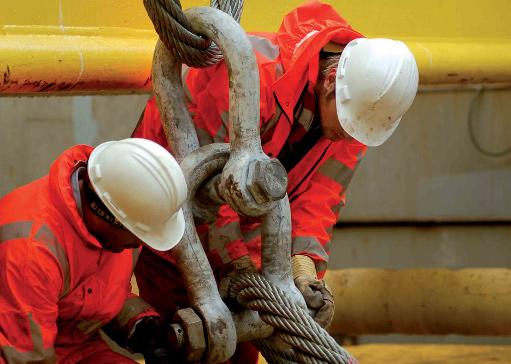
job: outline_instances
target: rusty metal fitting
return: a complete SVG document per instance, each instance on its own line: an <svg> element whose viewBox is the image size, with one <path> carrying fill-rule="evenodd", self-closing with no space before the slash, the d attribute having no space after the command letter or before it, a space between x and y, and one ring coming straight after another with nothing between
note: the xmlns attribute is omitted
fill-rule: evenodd
<svg viewBox="0 0 511 364"><path fill-rule="evenodd" d="M249 166L247 178L247 187L254 199L259 203L263 203L280 200L285 196L287 189L287 174L285 169L278 159L272 158L274 159L259 160L255 160L250 163Z"/></svg>
<svg viewBox="0 0 511 364"><path fill-rule="evenodd" d="M196 314L192 308L186 308L177 311L173 317L173 322L178 323L174 327L176 330L176 342L184 342L184 353L185 359L189 362L193 362L200 361L206 350L206 341L202 321L200 317ZM183 334L179 333L179 325L182 328Z"/></svg>

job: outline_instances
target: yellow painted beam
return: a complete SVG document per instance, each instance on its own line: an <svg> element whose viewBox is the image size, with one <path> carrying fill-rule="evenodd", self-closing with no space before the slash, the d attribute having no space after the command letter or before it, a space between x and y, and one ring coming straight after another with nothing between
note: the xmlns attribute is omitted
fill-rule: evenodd
<svg viewBox="0 0 511 364"><path fill-rule="evenodd" d="M360 364L381 364L385 363L400 364L507 364L511 363L511 346L484 345L444 345L440 344L434 345L407 344L403 345L393 344L363 344L365 345L351 346L345 348L357 359ZM261 355L258 364L268 364L266 360Z"/></svg>
<svg viewBox="0 0 511 364"><path fill-rule="evenodd" d="M401 364L507 364L511 363L511 346L497 345L441 345L443 344L432 345L406 344L408 345L386 344L364 344L366 345L352 346L346 349L358 360L360 364L380 364L384 363Z"/></svg>
<svg viewBox="0 0 511 364"><path fill-rule="evenodd" d="M42 1L38 0L20 0L15 4L4 1L0 3L0 94L69 92L80 93L103 93L149 91L151 87L149 81L151 62L156 37L141 1L91 0L85 2L77 0ZM405 40L416 56L420 72L420 81L423 86L445 84L452 85L479 84L502 85L511 84L511 26L511 2L504 0L494 0L482 6L479 0L431 0L427 2L396 0L383 2L379 0L364 0L358 1L336 0L329 1L356 29L369 36L382 36ZM301 0L246 0L242 24L247 31L276 31L284 14L302 2ZM183 7L207 5L208 1L183 1Z"/></svg>
<svg viewBox="0 0 511 364"><path fill-rule="evenodd" d="M145 91L151 90L150 75L153 49L156 41L154 36L146 31L121 33L100 36L79 34L59 35L35 34L11 34L0 37L0 93L16 94L21 93L49 93L62 92L87 93Z"/></svg>
<svg viewBox="0 0 511 364"><path fill-rule="evenodd" d="M379 269L351 269L332 271L328 273L326 279L333 291L335 300L335 316L329 331L338 334L348 334L352 335L397 333L412 334L430 334L439 335L452 334L475 335L511 335L511 269L463 269L459 270L437 269L407 269L401 270Z"/></svg>

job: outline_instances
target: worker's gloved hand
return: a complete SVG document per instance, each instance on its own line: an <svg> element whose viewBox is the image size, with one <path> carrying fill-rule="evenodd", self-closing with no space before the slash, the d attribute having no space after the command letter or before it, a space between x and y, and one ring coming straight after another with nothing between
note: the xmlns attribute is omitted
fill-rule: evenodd
<svg viewBox="0 0 511 364"><path fill-rule="evenodd" d="M324 281L317 279L314 261L309 257L301 255L292 256L292 262L294 283L302 294L309 309L315 313L314 318L319 325L324 328L328 328L333 319L334 311L334 301L332 293Z"/></svg>
<svg viewBox="0 0 511 364"><path fill-rule="evenodd" d="M334 311L334 301L333 296L323 280L319 280L312 276L302 275L296 277L294 280L295 284L302 294L309 309L313 310L315 313L314 319L321 327L326 328L330 325L333 319Z"/></svg>
<svg viewBox="0 0 511 364"><path fill-rule="evenodd" d="M230 290L233 280L240 274L257 272L257 268L251 258L247 255L248 256L243 256L233 261L224 271L219 273L219 291L220 295L228 305L232 309L231 305L233 304L232 300L236 301L235 297L230 297Z"/></svg>
<svg viewBox="0 0 511 364"><path fill-rule="evenodd" d="M167 364L171 363L171 354L168 345L168 338L167 327L163 319L158 316L150 316L142 318L136 325L135 329L128 339L128 347L131 351L143 354L146 364Z"/></svg>

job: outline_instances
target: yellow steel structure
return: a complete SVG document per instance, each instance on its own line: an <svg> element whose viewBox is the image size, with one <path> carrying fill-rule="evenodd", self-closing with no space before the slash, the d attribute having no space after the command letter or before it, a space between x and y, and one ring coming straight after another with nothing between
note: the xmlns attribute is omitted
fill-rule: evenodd
<svg viewBox="0 0 511 364"><path fill-rule="evenodd" d="M121 1L115 0L57 0L53 1L21 0L14 2L2 0L0 4L0 93L50 93L63 91L83 93L150 91L149 79L152 55L156 37L140 0ZM507 0L433 0L427 1L383 0L327 0L358 30L368 36L389 37L404 40L416 55L420 71L421 85L456 84L509 84L511 80L511 29L508 25L511 19L511 2ZM247 31L276 31L283 15L301 2L301 0L246 0L242 24ZM183 7L208 5L208 1L183 1Z"/></svg>
<svg viewBox="0 0 511 364"><path fill-rule="evenodd" d="M485 345L426 345L410 344L406 345L386 344L366 344L362 345L345 347L357 359L360 364L381 364L385 363L398 364L507 364L511 363L511 346ZM258 364L268 364L261 356Z"/></svg>
<svg viewBox="0 0 511 364"><path fill-rule="evenodd" d="M486 269L462 269L458 270L438 269L407 269L401 270L379 269L351 269L331 271L327 273L326 279L334 294L336 306L334 320L329 330L336 334L348 334L352 335L397 333L414 334L434 334L439 335L452 334L475 335L511 335L511 270L502 268Z"/></svg>
<svg viewBox="0 0 511 364"><path fill-rule="evenodd" d="M421 345L413 344L409 345L371 344L348 347L348 351L353 354L360 364L380 364L384 363L401 364L507 364L511 363L511 346L473 345Z"/></svg>
<svg viewBox="0 0 511 364"><path fill-rule="evenodd" d="M511 346L501 346L459 345L406 345L384 344L364 344L366 345L352 346L346 348L358 361L361 364L381 364L385 363L398 364L507 364L511 363ZM260 357L258 364L268 364L264 358Z"/></svg>

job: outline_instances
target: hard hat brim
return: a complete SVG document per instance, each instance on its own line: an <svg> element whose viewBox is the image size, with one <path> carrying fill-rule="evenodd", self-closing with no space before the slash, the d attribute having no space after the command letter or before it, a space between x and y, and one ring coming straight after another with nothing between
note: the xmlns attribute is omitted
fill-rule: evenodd
<svg viewBox="0 0 511 364"><path fill-rule="evenodd" d="M181 209L158 228L154 228L148 232L144 232L130 226L126 226L130 231L140 239L148 246L157 251L166 251L171 249L179 243L183 236L185 229L185 221L182 209Z"/></svg>
<svg viewBox="0 0 511 364"><path fill-rule="evenodd" d="M338 117L341 126L345 132L356 140L365 145L371 147L376 147L381 145L392 135L402 119L402 117L391 123L386 123L385 121L379 122L369 123L365 120L359 120L353 117L347 112L343 111L343 106L340 100L336 104Z"/></svg>

